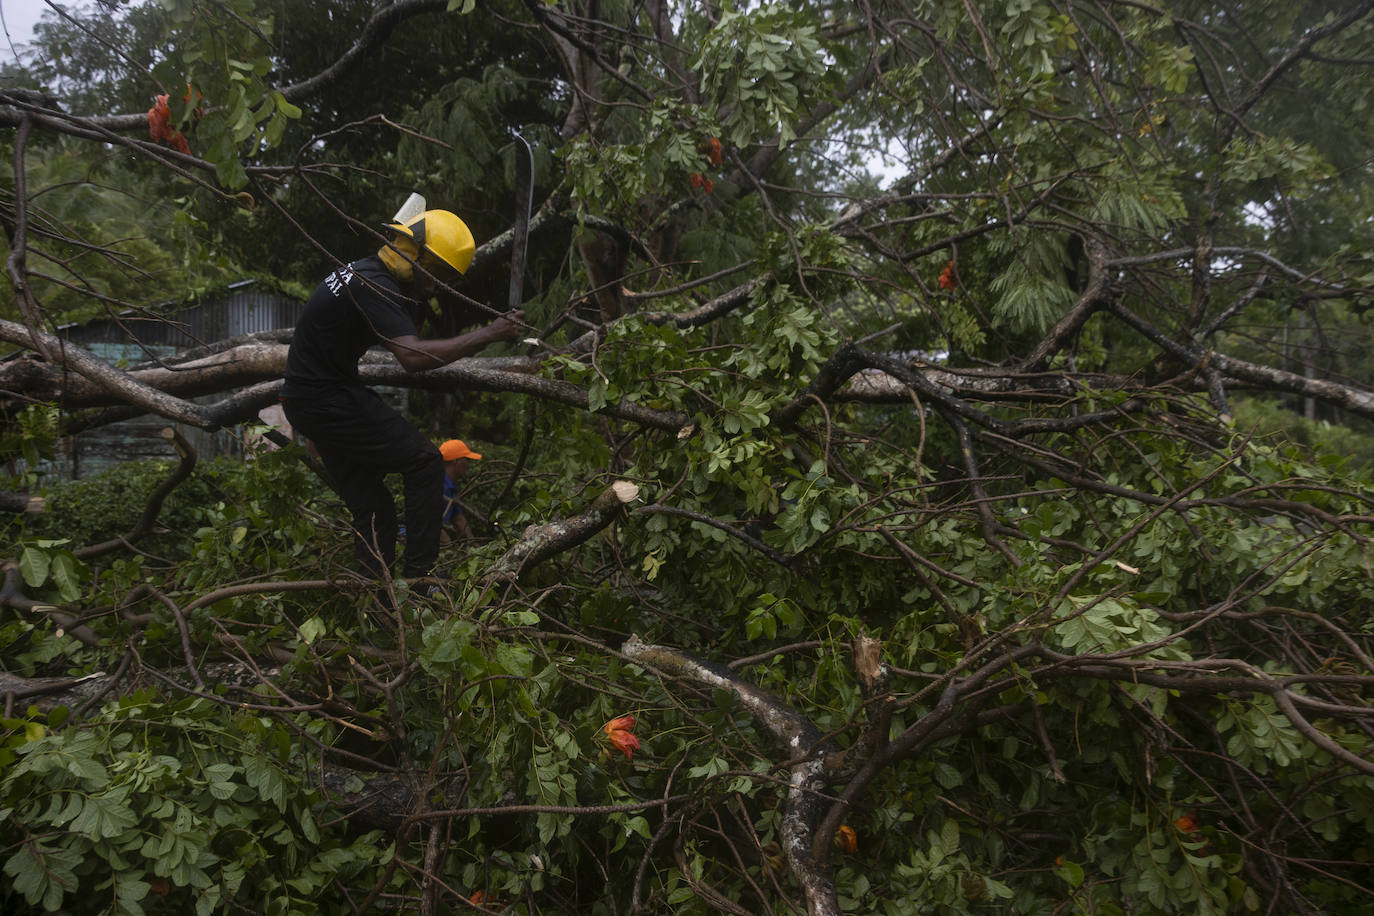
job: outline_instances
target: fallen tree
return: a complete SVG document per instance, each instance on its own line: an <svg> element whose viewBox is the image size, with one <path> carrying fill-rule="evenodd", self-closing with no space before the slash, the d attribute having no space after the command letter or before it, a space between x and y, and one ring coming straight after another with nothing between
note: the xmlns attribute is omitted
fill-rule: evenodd
<svg viewBox="0 0 1374 916"><path fill-rule="evenodd" d="M1364 912L1373 893L1361 863L1374 798L1368 621L1371 512L1367 170L1369 81L1360 79L1374 6L1000 4L635 5L411 2L255 9L176 2L52 31L46 57L0 93L11 180L1 199L12 303L0 318L4 472L46 511L7 512L0 648L7 713L0 736L0 900L14 912L180 908L623 913L978 911ZM43 473L63 434L150 412L180 427L231 428L276 399L288 329L145 362L145 351L70 347L66 323L164 305L260 272L296 293L381 241L380 225L411 190L461 211L484 241L462 286L436 301L429 329L439 335L519 303L530 337L495 356L412 376L381 354L363 367L368 382L414 388L415 421L437 441L460 434L484 453L460 495L481 536L443 548L444 593L432 601L399 578L367 583L348 573L351 540L339 501L290 441L189 467L181 454L70 483ZM510 302L515 129L535 150L532 244Z"/></svg>

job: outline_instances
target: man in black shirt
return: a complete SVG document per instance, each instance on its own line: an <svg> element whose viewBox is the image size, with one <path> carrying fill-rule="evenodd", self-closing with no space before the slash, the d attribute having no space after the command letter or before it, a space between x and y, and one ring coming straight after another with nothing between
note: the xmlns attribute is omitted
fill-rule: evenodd
<svg viewBox="0 0 1374 916"><path fill-rule="evenodd" d="M463 220L446 210L428 210L404 223L391 224L395 239L376 253L333 271L311 295L293 334L281 397L287 420L312 442L352 516L357 557L364 572L381 578L394 562L397 536L397 510L383 479L389 473L403 474L406 538L403 576L418 577L430 574L437 559L441 528L441 497L444 468L439 449L359 379L358 362L369 347L379 344L391 351L408 373L440 367L475 353L491 343L514 339L522 333L523 313L517 310L475 330L451 338L423 339L417 334L421 307L441 282L451 284L468 270L476 245Z"/></svg>

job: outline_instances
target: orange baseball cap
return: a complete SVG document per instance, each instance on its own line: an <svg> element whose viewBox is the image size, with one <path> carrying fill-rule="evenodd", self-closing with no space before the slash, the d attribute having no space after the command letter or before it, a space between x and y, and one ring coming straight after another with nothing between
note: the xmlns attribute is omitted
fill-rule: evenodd
<svg viewBox="0 0 1374 916"><path fill-rule="evenodd" d="M473 451L461 440L451 439L444 442L440 447L441 456L445 462L466 458L481 460L482 455Z"/></svg>

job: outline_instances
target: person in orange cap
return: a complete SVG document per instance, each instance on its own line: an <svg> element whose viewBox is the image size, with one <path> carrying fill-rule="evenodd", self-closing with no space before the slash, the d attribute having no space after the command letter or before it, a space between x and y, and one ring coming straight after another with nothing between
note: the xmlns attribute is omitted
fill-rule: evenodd
<svg viewBox="0 0 1374 916"><path fill-rule="evenodd" d="M440 444L440 453L443 460L445 473L443 484L444 509L442 519L443 530L446 538L468 539L473 536L468 522L458 501L457 482L469 472L471 461L480 460L482 455L473 451L463 440L451 439Z"/></svg>

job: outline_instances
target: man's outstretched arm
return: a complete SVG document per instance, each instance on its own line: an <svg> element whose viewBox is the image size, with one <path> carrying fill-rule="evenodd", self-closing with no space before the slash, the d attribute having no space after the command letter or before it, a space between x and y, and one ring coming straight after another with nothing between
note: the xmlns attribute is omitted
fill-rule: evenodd
<svg viewBox="0 0 1374 916"><path fill-rule="evenodd" d="M515 339L526 333L523 310L517 310L500 317L484 326L450 338L424 339L414 335L406 335L384 341L385 346L395 355L403 368L412 373L438 368L461 358L475 354L490 344Z"/></svg>

